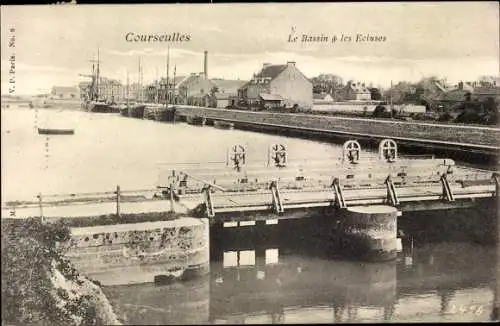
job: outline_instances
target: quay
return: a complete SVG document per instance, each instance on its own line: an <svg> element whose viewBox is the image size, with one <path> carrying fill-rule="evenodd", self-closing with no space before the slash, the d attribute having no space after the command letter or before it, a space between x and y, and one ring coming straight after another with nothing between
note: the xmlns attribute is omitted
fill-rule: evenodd
<svg viewBox="0 0 500 326"><path fill-rule="evenodd" d="M500 139L500 129L493 127L485 127L450 124L446 124L375 119L371 118L361 118L341 117L296 113L290 113L259 111L260 112L238 110L201 107L182 105L176 105L175 113L179 121L192 120L197 117L206 121L209 126L214 121L222 121L234 124L235 128L268 131L290 132L315 137L337 137L345 140L354 138L371 143L376 143L382 139L389 138L396 140L398 145L413 149L423 149L449 152L451 150L467 155L473 154L488 157L497 156L500 150L498 139Z"/></svg>
<svg viewBox="0 0 500 326"><path fill-rule="evenodd" d="M317 161L289 162L287 147L282 144L272 144L267 151L267 162L251 165L245 147L238 144L227 150L226 162L201 163L174 167L161 177L155 189L124 191L119 188L114 192L87 194L49 195L39 195L38 201L2 208L2 218L21 218L39 216L48 221L71 217L76 218L114 214L118 216L143 213L147 222L147 214L166 212L177 212L189 216L208 220L210 224L232 223L326 216L326 228L331 229L332 241L342 248L350 248L349 255L368 260L393 259L398 251L397 218L410 211L474 207L497 199L500 187L498 172L456 166L454 160L431 157L400 157L396 142L389 138L379 143L378 158L369 158L363 155L360 144L353 140L344 143L342 156L336 161Z"/></svg>

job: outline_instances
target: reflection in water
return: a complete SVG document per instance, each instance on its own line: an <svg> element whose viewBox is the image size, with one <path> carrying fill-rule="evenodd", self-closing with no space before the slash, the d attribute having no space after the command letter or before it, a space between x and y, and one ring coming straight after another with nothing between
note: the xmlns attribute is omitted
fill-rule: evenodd
<svg viewBox="0 0 500 326"><path fill-rule="evenodd" d="M147 285L110 287L105 290L121 315L128 323L143 324L168 323L172 324L213 323L309 323L358 322L469 321L488 321L491 313L494 281L494 249L467 243L446 243L418 245L411 250L407 247L396 261L379 263L362 263L332 259L312 245L307 236L301 239L293 238L286 242L282 232L292 233L297 228L305 232L298 221L281 221L276 225L258 224L254 226L213 229L211 275L201 280L164 286ZM312 239L314 234L306 234Z"/></svg>

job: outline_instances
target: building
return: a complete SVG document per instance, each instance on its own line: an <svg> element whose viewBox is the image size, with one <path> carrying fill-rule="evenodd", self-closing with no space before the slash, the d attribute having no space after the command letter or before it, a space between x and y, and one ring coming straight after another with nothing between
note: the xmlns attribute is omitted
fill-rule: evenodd
<svg viewBox="0 0 500 326"><path fill-rule="evenodd" d="M492 98L498 102L499 104L500 102L500 86L479 86L475 88L471 94L471 100L474 101L484 101L488 99L488 98Z"/></svg>
<svg viewBox="0 0 500 326"><path fill-rule="evenodd" d="M54 99L79 99L81 95L81 92L78 87L72 86L53 86L51 92L50 97Z"/></svg>
<svg viewBox="0 0 500 326"><path fill-rule="evenodd" d="M284 98L277 94L274 94L263 93L259 94L259 100L262 104L264 109L273 110L279 109L282 107L285 100Z"/></svg>
<svg viewBox="0 0 500 326"><path fill-rule="evenodd" d="M93 86L98 88L98 94L99 100L104 100L110 102L114 102L122 100L126 98L127 92L127 87L122 84L121 81L104 77L100 77L99 80L99 84ZM86 100L92 97L92 81L83 81L85 82L80 82L78 86L79 90L79 99Z"/></svg>
<svg viewBox="0 0 500 326"><path fill-rule="evenodd" d="M458 82L458 84L452 87L447 88L445 92L440 95L439 99L444 102L464 102L470 100L472 93L474 89L471 83Z"/></svg>
<svg viewBox="0 0 500 326"><path fill-rule="evenodd" d="M206 95L211 93L212 90L216 85L209 80L208 80L203 73L195 74L197 73L192 73L191 75L181 81L178 86L178 92L181 103L191 105L198 105L205 106Z"/></svg>
<svg viewBox="0 0 500 326"><path fill-rule="evenodd" d="M313 104L312 82L297 68L295 62L290 61L283 65L272 65L264 62L262 69L248 82L243 85L238 91L239 101L245 105L252 107L258 106L262 108L267 106L275 107L278 98L280 98L280 106L292 107L296 105L300 107L310 109ZM263 95L268 94L273 96Z"/></svg>
<svg viewBox="0 0 500 326"><path fill-rule="evenodd" d="M81 82L78 84L80 100L88 100L90 95L91 87L92 83L89 81L83 81L85 82Z"/></svg>
<svg viewBox="0 0 500 326"><path fill-rule="evenodd" d="M349 81L343 90L343 94L342 95L344 100L368 101L371 100L371 93L366 84L364 83L352 81Z"/></svg>
<svg viewBox="0 0 500 326"><path fill-rule="evenodd" d="M225 108L229 106L235 106L238 101L238 89L244 85L248 81L236 80L228 80L219 78L215 78L211 80L215 87L213 88L214 92L213 96L214 106L218 108Z"/></svg>
<svg viewBox="0 0 500 326"><path fill-rule="evenodd" d="M119 80L112 79L104 77L99 78L98 91L99 99L101 99L110 102L114 102L120 100L124 98L124 88L122 84Z"/></svg>

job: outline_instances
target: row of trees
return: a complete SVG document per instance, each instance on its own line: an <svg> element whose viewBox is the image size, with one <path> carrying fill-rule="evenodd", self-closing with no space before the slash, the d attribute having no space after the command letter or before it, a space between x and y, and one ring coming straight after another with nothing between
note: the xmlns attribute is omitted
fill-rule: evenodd
<svg viewBox="0 0 500 326"><path fill-rule="evenodd" d="M383 91L375 87L370 86L366 87L372 92L372 100L384 100L388 101L392 98L392 103L397 104L407 103L424 104L425 100L438 98L441 91L436 84L442 82L436 77L426 77L415 83L402 81L395 84L391 87ZM323 74L312 78L313 88L313 93L326 93L331 94L335 99L339 91L345 88L346 84L342 78L333 74Z"/></svg>
<svg viewBox="0 0 500 326"><path fill-rule="evenodd" d="M395 110L391 111L388 104L392 102L394 105L407 104L425 105L428 113L415 115L414 119L421 120L434 120L464 123L494 124L498 123L498 113L500 109L500 102L498 98L492 97L480 100L471 101L471 93L464 90L450 90L446 88L446 80L433 76L423 78L417 82L399 81L387 89L381 91L376 88L368 87L372 94L371 99L384 101L372 114L377 117L396 117L400 114ZM346 85L341 77L331 74L322 74L312 79L314 93L329 93L336 100L343 100L338 96ZM476 86L498 86L486 76L479 79Z"/></svg>

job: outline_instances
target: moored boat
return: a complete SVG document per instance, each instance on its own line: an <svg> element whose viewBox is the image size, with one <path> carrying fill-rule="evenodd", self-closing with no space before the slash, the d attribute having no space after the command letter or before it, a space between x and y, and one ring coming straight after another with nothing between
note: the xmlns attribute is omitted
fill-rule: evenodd
<svg viewBox="0 0 500 326"><path fill-rule="evenodd" d="M136 104L130 107L130 115L131 117L143 119L144 117L144 113L146 105L144 104Z"/></svg>
<svg viewBox="0 0 500 326"><path fill-rule="evenodd" d="M225 121L214 121L213 125L214 125L215 128L222 129L233 129L234 127L234 123L229 122Z"/></svg>
<svg viewBox="0 0 500 326"><path fill-rule="evenodd" d="M165 105L161 104L147 104L145 108L144 115L144 116L146 119L159 121L160 119L160 117L161 111L165 109Z"/></svg>
<svg viewBox="0 0 500 326"><path fill-rule="evenodd" d="M107 103L103 101L90 101L87 105L87 111L91 112L104 113L119 113L120 111L118 107L118 106Z"/></svg>
<svg viewBox="0 0 500 326"><path fill-rule="evenodd" d="M159 118L159 121L171 122L175 122L175 116L176 108L174 107L168 107L161 110Z"/></svg>
<svg viewBox="0 0 500 326"><path fill-rule="evenodd" d="M38 128L38 132L39 134L50 135L73 135L74 133L74 129L70 129L52 128Z"/></svg>
<svg viewBox="0 0 500 326"><path fill-rule="evenodd" d="M206 120L204 117L200 116L186 116L186 121L188 124L195 125L205 125Z"/></svg>

